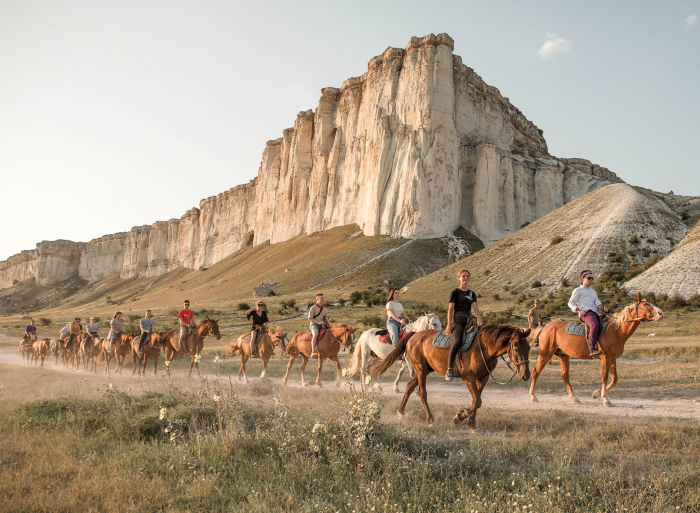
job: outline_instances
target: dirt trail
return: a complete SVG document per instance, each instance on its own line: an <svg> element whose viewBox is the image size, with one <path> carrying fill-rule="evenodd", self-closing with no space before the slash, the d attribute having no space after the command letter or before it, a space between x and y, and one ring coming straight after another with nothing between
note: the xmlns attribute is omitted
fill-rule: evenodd
<svg viewBox="0 0 700 513"><path fill-rule="evenodd" d="M504 387L489 382L483 394L483 407L500 409L510 411L516 410L536 413L542 411L557 411L610 418L659 418L700 420L700 398L690 399L648 400L643 399L619 397L613 388L609 396L615 407L609 408L603 407L601 400L593 400L589 395L579 395L580 405L572 405L565 394L538 394L539 403L530 403L526 384L518 383ZM430 404L441 403L453 406L457 409L470 406L471 398L466 388L461 382L438 383L428 380L428 400ZM131 375L131 361L125 362L123 376L95 374L64 370L61 365L55 366L53 358L47 358L43 371L65 373L100 382L112 381L119 387L127 386L135 383L142 384L155 378L149 373L145 379ZM22 366L22 356L13 350L0 350L0 363ZM298 364L290 378L288 388L301 390ZM401 384L401 394L394 394L391 390L391 384L383 384L383 392L385 396L401 397L406 383ZM331 380L324 380L324 390L339 390ZM172 371L173 378L186 379L186 371ZM307 380L315 379L316 374L314 369L308 368L306 375ZM211 381L217 379L216 374L205 373L201 375ZM254 365L249 371L249 376L256 375L260 368ZM273 382L282 385L282 378L268 378ZM419 398L416 391L409 401L419 402ZM305 389L309 394L313 394L315 387L310 386ZM221 374L218 379L228 380L228 374ZM248 377L250 383L254 382L257 377ZM159 370L159 377L163 377L163 372ZM348 363L341 360L344 366Z"/></svg>

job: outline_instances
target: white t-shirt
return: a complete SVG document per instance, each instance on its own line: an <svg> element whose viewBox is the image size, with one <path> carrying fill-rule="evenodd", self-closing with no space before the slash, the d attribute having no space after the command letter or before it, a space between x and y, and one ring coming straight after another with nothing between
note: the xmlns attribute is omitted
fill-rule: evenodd
<svg viewBox="0 0 700 513"><path fill-rule="evenodd" d="M404 309L401 303L399 302L389 301L386 306L388 318L392 318L389 314L388 310L393 310L395 316L400 319L401 315L404 311Z"/></svg>

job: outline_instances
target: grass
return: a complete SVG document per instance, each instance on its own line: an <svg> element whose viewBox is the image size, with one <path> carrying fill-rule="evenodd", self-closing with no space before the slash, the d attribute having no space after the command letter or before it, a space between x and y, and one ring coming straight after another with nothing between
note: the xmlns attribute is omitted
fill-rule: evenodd
<svg viewBox="0 0 700 513"><path fill-rule="evenodd" d="M0 418L3 449L0 459L0 509L7 511L58 510L143 511L448 511L623 511L691 511L700 507L697 459L700 449L700 438L694 423L675 421L601 421L576 415L542 412L535 417L483 407L480 420L482 429L473 434L450 425L451 408L435 405L437 427L397 423L380 411L393 412L397 399L383 401L377 394L346 390L342 396L321 391L277 390L267 381L255 388L237 389L226 381L199 385L189 392L164 383L142 394L125 394L112 389L24 402L4 412ZM14 395L27 387L16 382L6 391ZM409 417L421 406L409 402Z"/></svg>

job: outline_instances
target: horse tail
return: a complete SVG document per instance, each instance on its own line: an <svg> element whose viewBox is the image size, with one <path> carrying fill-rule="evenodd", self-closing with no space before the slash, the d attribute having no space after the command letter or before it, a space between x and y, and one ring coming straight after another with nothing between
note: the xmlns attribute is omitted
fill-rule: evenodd
<svg viewBox="0 0 700 513"><path fill-rule="evenodd" d="M361 364L362 350L362 344L358 342L352 356L351 363L347 371L347 375L351 376L355 375L359 369Z"/></svg>
<svg viewBox="0 0 700 513"><path fill-rule="evenodd" d="M239 345L237 341L230 343L228 347L225 350L228 355L231 356L235 355L240 349Z"/></svg>
<svg viewBox="0 0 700 513"><path fill-rule="evenodd" d="M370 364L370 377L375 378L382 374L387 370L406 353L407 343L416 332L410 332L405 335L404 338L400 339L393 351L383 360L379 360L375 361Z"/></svg>

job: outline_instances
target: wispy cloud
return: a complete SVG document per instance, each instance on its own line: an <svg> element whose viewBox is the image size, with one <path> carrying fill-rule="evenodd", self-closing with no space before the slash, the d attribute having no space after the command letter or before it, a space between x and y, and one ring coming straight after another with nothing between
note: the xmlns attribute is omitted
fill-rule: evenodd
<svg viewBox="0 0 700 513"><path fill-rule="evenodd" d="M687 29L694 25L698 18L698 14L693 14L689 16L684 20L683 27L685 29Z"/></svg>
<svg viewBox="0 0 700 513"><path fill-rule="evenodd" d="M546 37L548 38L538 51L539 56L544 59L548 59L557 54L569 52L573 47L573 43L571 41L558 36L554 33L548 32Z"/></svg>

